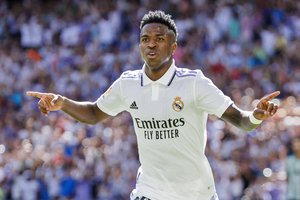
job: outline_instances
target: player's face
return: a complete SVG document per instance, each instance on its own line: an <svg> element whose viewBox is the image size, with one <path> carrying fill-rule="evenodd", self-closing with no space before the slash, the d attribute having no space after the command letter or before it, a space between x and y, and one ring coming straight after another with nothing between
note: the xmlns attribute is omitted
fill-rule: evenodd
<svg viewBox="0 0 300 200"><path fill-rule="evenodd" d="M166 26L162 24L156 23L147 24L142 28L140 36L140 52L143 59L146 65L147 70L152 72L159 71L166 71L172 62L172 56L176 48L175 36L173 32Z"/></svg>

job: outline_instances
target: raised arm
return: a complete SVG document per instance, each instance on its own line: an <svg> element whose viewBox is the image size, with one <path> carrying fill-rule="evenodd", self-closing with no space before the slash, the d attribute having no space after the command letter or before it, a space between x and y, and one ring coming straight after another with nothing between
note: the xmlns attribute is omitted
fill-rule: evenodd
<svg viewBox="0 0 300 200"><path fill-rule="evenodd" d="M97 102L80 102L72 100L57 94L49 93L43 93L31 91L27 91L29 92L25 93L29 96L35 97L40 99L38 103L39 109L44 115L47 115L50 111L54 111L61 110L69 115L75 119L81 122L89 124L95 124L109 117L111 117L110 116L99 109L96 103Z"/></svg>
<svg viewBox="0 0 300 200"><path fill-rule="evenodd" d="M221 118L226 121L244 130L249 131L255 129L262 121L267 119L271 117L277 112L278 107L279 106L270 101L271 100L278 96L281 93L278 91L276 91L262 98L259 102L256 107L253 111L245 111L239 108L234 104L233 104L227 108L227 109L224 113Z"/></svg>

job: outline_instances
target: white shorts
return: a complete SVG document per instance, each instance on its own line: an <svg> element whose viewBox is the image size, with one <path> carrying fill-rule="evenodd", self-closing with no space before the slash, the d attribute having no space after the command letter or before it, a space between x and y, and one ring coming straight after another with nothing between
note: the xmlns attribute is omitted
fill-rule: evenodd
<svg viewBox="0 0 300 200"><path fill-rule="evenodd" d="M177 200L177 198L172 195L173 196L167 197L165 195L160 198L149 198L146 196L145 196L139 192L135 189L131 192L130 199L131 200L172 200L176 199ZM212 197L208 197L208 199L206 199L202 197L197 198L197 199L202 200L219 200L217 193L215 193Z"/></svg>
<svg viewBox="0 0 300 200"><path fill-rule="evenodd" d="M176 187L172 187L173 189L171 190L167 187L156 180L156 181L151 180L151 178L145 176L140 168L137 175L136 188L132 191L130 196L130 200L186 200L218 200L218 197L214 188L214 185L211 189L204 193L198 191L200 190L195 190L195 186L199 185L202 181L198 182L198 181L187 183L185 183L185 188L181 183L180 187L182 188ZM153 187L154 185L159 187ZM184 190L180 191L184 187ZM165 189L159 189L163 187Z"/></svg>

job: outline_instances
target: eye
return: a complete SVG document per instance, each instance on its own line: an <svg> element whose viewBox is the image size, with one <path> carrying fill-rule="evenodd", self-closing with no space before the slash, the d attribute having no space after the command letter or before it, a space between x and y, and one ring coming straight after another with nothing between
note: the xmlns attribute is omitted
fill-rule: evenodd
<svg viewBox="0 0 300 200"><path fill-rule="evenodd" d="M145 37L143 37L142 39L141 37L141 42L147 42L149 39Z"/></svg>
<svg viewBox="0 0 300 200"><path fill-rule="evenodd" d="M159 37L158 39L157 37L157 41L162 41L166 40L162 37Z"/></svg>

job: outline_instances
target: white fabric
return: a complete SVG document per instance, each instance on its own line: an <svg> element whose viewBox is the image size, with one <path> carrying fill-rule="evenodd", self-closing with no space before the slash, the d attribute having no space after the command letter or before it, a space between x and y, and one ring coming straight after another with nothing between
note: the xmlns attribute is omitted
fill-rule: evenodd
<svg viewBox="0 0 300 200"><path fill-rule="evenodd" d="M253 113L252 112L249 116L249 119L252 124L261 124L263 120L260 120L254 117Z"/></svg>
<svg viewBox="0 0 300 200"><path fill-rule="evenodd" d="M162 183L158 184L158 181L144 175L141 166L138 172L136 188L132 191L131 196L131 200L135 200L137 196L140 198L144 196L152 200L175 200L173 199L180 200L219 200L215 190L214 186L207 187L207 192L203 193L196 189L203 185L203 180L196 180L192 182L183 183L163 183L169 185L167 187ZM154 184L157 188L152 187ZM168 187L173 189L167 190Z"/></svg>
<svg viewBox="0 0 300 200"><path fill-rule="evenodd" d="M173 64L162 78L156 81L151 81L146 75L143 70L127 71L97 100L97 104L100 109L108 114L113 116L123 111L128 111L132 116L138 143L139 156L143 173L139 174L139 180L137 183L137 190L154 190L145 197L155 199L155 190L160 197L164 194L173 194L178 200L181 195L190 200L197 199L203 196L212 196L215 192L214 181L210 165L204 153L206 142L206 125L208 113L221 117L224 112L232 103L231 99L223 94L200 70L193 70L178 68ZM168 200L168 197L160 199ZM192 194L187 198L188 194Z"/></svg>

